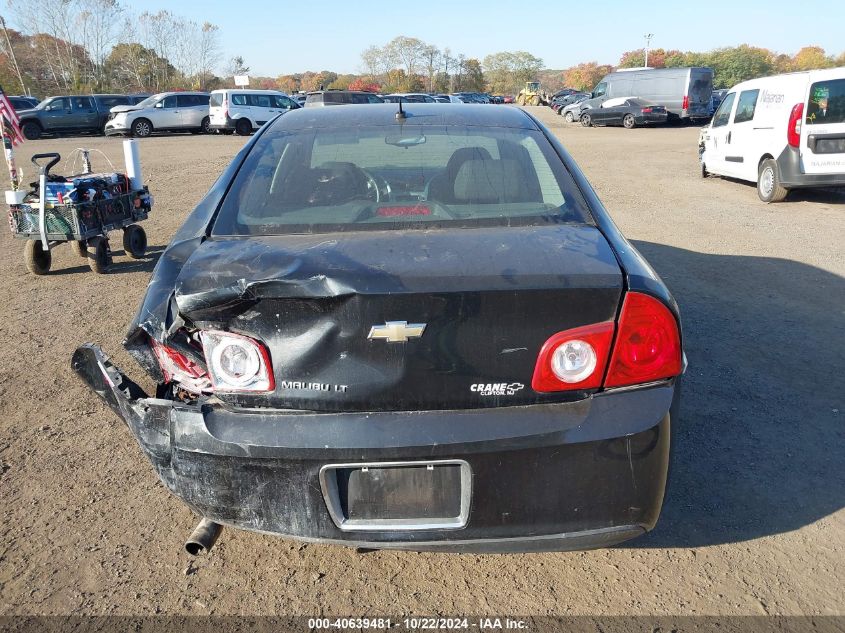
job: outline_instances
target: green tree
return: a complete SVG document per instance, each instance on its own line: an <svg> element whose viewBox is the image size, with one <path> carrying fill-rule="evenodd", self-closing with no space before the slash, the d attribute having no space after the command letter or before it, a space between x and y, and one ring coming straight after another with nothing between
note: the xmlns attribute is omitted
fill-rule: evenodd
<svg viewBox="0 0 845 633"><path fill-rule="evenodd" d="M514 52L501 52L489 55L484 58L483 64L484 74L490 91L496 94L513 93L518 92L526 82L537 79L543 64L542 60L525 51L516 51Z"/></svg>
<svg viewBox="0 0 845 633"><path fill-rule="evenodd" d="M485 89L484 75L481 64L476 58L470 58L465 60L463 64L462 82L462 91L481 92Z"/></svg>
<svg viewBox="0 0 845 633"><path fill-rule="evenodd" d="M729 88L738 83L752 78L761 77L772 74L774 67L773 55L769 50L744 44L737 47L721 48L712 52L712 66L714 70L714 88Z"/></svg>
<svg viewBox="0 0 845 633"><path fill-rule="evenodd" d="M157 91L165 87L159 83L159 78L167 76L176 76L178 72L167 59L161 57L153 50L145 47L138 43L122 43L114 46L104 63L104 69L110 79L110 83L113 88L129 92Z"/></svg>
<svg viewBox="0 0 845 633"><path fill-rule="evenodd" d="M822 47L814 46L808 46L801 49L797 52L793 59L792 68L797 71L829 68L834 66L835 62L832 57L828 57L825 51Z"/></svg>

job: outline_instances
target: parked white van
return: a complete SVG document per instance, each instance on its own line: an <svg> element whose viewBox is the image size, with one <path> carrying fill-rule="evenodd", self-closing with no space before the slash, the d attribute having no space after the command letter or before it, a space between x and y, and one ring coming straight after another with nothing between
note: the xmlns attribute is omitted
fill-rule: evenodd
<svg viewBox="0 0 845 633"><path fill-rule="evenodd" d="M209 102L210 126L211 130L233 131L240 135L248 135L279 114L301 107L298 103L282 92L272 90L244 89L221 89L212 91Z"/></svg>
<svg viewBox="0 0 845 633"><path fill-rule="evenodd" d="M715 174L757 183L758 196L765 202L783 201L790 189L812 187L845 186L845 67L831 69L800 72L755 79L738 84L728 92L709 125L702 130L700 138L700 154L702 175Z"/></svg>

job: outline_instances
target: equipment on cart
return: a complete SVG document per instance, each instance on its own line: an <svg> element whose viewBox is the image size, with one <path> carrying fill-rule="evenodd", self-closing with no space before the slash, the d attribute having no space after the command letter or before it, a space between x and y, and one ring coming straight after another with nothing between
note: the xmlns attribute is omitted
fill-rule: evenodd
<svg viewBox="0 0 845 633"><path fill-rule="evenodd" d="M153 203L152 197L140 179L140 166L134 140L126 140L124 149L127 165L126 173L111 172L91 173L89 151L81 149L83 172L67 177L52 174L51 169L62 159L58 153L35 154L31 160L39 171L39 178L29 192L7 192L6 198L10 205L9 220L14 236L27 240L25 247L25 259L28 270L37 276L49 272L52 261L51 250L60 244L70 242L77 254L88 258L91 271L105 273L113 261L108 239L108 232L122 229L124 251L130 257L136 259L143 257L146 251L147 241L145 231L136 223L147 219Z"/></svg>

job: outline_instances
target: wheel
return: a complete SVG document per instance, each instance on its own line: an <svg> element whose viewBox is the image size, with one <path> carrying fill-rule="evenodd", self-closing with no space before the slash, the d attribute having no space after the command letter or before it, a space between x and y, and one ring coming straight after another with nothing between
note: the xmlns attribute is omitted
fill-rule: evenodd
<svg viewBox="0 0 845 633"><path fill-rule="evenodd" d="M40 139L43 131L41 126L37 123L29 121L24 123L21 128L22 133L27 140L36 140Z"/></svg>
<svg viewBox="0 0 845 633"><path fill-rule="evenodd" d="M89 260L89 265L92 271L99 274L103 274L107 272L108 268L111 263L111 254L108 241L105 237L95 237L88 240L87 247L87 253Z"/></svg>
<svg viewBox="0 0 845 633"><path fill-rule="evenodd" d="M44 250L40 240L28 240L25 245L25 261L27 269L34 275L43 275L49 272L51 265L51 254L50 250Z"/></svg>
<svg viewBox="0 0 845 633"><path fill-rule="evenodd" d="M133 224L124 228L123 233L123 245L125 253L131 258L136 259L140 259L145 255L147 247L147 238L144 229L138 225Z"/></svg>
<svg viewBox="0 0 845 633"><path fill-rule="evenodd" d="M633 129L636 125L635 119L633 115L629 113L623 117L623 126L627 129Z"/></svg>
<svg viewBox="0 0 845 633"><path fill-rule="evenodd" d="M569 111L565 113L564 118L565 122L569 123L573 123L574 121L574 114L570 111Z"/></svg>
<svg viewBox="0 0 845 633"><path fill-rule="evenodd" d="M131 129L133 136L141 138L149 137L153 131L153 127L150 121L143 118L139 118L133 122Z"/></svg>
<svg viewBox="0 0 845 633"><path fill-rule="evenodd" d="M207 116L202 119L200 130L202 134L208 134L212 133L210 119L211 118Z"/></svg>
<svg viewBox="0 0 845 633"><path fill-rule="evenodd" d="M531 102L530 105L535 106L539 106L540 104L540 97L535 95L531 98Z"/></svg>
<svg viewBox="0 0 845 633"><path fill-rule="evenodd" d="M592 123L591 122L591 117L589 113L583 113L580 118L580 122L583 127L591 127Z"/></svg>
<svg viewBox="0 0 845 633"><path fill-rule="evenodd" d="M241 136L245 136L249 135L252 131L252 124L248 119L242 118L237 121L235 129L236 133Z"/></svg>
<svg viewBox="0 0 845 633"><path fill-rule="evenodd" d="M523 106L524 104L525 106L525 99L523 95L518 95L516 101L517 105Z"/></svg>
<svg viewBox="0 0 845 633"><path fill-rule="evenodd" d="M758 175L757 190L759 198L765 203L779 202L785 199L789 191L780 184L777 162L773 159L766 159L760 164Z"/></svg>
<svg viewBox="0 0 845 633"><path fill-rule="evenodd" d="M87 246L85 240L73 240L71 244L72 249L75 254L81 257L87 257Z"/></svg>

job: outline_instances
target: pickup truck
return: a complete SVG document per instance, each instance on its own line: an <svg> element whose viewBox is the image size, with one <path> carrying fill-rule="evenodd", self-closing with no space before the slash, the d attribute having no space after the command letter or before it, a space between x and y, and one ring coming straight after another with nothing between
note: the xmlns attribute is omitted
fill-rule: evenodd
<svg viewBox="0 0 845 633"><path fill-rule="evenodd" d="M35 141L44 134L77 133L84 132L103 133L110 109L115 106L130 104L129 97L122 95L95 94L91 95L61 96L48 97L32 109L18 111L21 129L26 139Z"/></svg>

